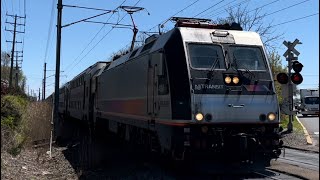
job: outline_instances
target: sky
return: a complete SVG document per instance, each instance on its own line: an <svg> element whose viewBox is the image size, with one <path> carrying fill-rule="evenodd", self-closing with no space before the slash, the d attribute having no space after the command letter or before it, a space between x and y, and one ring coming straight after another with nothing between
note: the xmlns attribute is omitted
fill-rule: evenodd
<svg viewBox="0 0 320 180"><path fill-rule="evenodd" d="M133 13L133 18L140 35L145 31L158 32L157 25L165 21L171 16L208 18L214 20L227 17L226 8L234 8L239 6L246 7L249 11L259 8L261 14L268 14L264 19L264 25L271 24L275 35L282 34L281 38L275 42L276 50L281 56L282 65L286 67L287 63L283 55L287 48L283 45L283 41L293 41L297 39L302 43L294 46L300 53L298 59L304 66L301 73L305 79L297 88L319 88L319 0L173 0L152 1L148 0L62 0L64 5L112 10L116 10L116 12L106 14L89 20L95 21L133 25L130 17L124 10L116 8L120 6L138 6L146 9ZM5 14L22 16L26 15L26 19L19 18L18 23L25 24L25 31L22 25L17 26L17 30L26 32L17 34L17 41L24 42L16 44L16 50L23 50L22 70L27 78L27 92L32 90L38 94L38 90L42 88L42 82L44 70L44 63L47 63L46 96L50 95L54 90L54 78L56 63L56 38L57 10L57 0L1 0L1 51L11 52L12 43L5 41L12 41L13 34L5 29L13 29L12 25L4 22L13 22L15 19ZM61 50L60 85L64 84L88 67L98 61L107 61L113 53L130 45L133 33L129 28L116 28L112 25L106 25L94 23L82 22L62 28ZM64 6L62 12L62 26L103 13L107 11L94 10ZM164 29L169 30L175 25L169 21L164 25Z"/></svg>

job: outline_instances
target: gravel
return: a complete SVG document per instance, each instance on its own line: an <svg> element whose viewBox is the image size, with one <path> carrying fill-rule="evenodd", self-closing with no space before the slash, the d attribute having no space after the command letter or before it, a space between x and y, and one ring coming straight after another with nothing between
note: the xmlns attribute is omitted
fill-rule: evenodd
<svg viewBox="0 0 320 180"><path fill-rule="evenodd" d="M35 149L30 147L22 150L19 155L15 157L12 156L6 152L1 152L1 179L11 179L18 180L33 179L37 180L52 179L67 179L65 180L78 179L77 175L72 167L68 161L64 157L62 153L62 148L55 148L52 154L52 158L50 158L46 151L50 148L41 148Z"/></svg>
<svg viewBox="0 0 320 180"><path fill-rule="evenodd" d="M312 145L307 144L307 141L305 135L301 132L291 132L293 133L284 134L283 138L282 139L284 143L283 145L286 147L291 148L305 150L316 152L320 153L319 152L319 143L315 143Z"/></svg>

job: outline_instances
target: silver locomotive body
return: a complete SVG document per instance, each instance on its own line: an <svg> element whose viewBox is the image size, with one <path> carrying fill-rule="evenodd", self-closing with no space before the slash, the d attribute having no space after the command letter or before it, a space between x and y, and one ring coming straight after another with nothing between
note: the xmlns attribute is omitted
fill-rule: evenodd
<svg viewBox="0 0 320 180"><path fill-rule="evenodd" d="M98 78L98 86L96 100L96 113L98 119L107 121L107 128L111 131L118 134L128 140L139 141L145 137L150 140L143 140L139 143L148 143L152 149L171 154L176 158L184 158L185 152L207 151L213 156L217 154L231 155L239 153L246 154L245 158L252 158L266 155L268 160L276 157L280 154L279 127L279 109L269 65L260 38L256 33L231 30L219 30L178 27L148 42L143 46L111 63ZM239 84L226 84L225 80L226 76L238 76ZM252 61L254 67L244 64L245 60Z"/></svg>
<svg viewBox="0 0 320 180"><path fill-rule="evenodd" d="M280 119L279 108L269 64L259 35L253 32L248 32L226 29L218 29L181 26L161 35L153 36L147 39L145 45L113 61L102 69L93 78L92 73L80 87L81 94L74 94L70 88L69 104L77 98L84 103L75 113L69 105L70 116L80 119L86 119L96 124L96 129L108 130L127 140L142 144L155 151L171 155L175 158L184 159L189 155L194 156L202 156L207 159L236 162L246 161L269 163L272 158L276 158L280 155L281 141L279 135L279 125ZM88 84L90 91L86 91ZM87 97L86 92L92 95Z"/></svg>

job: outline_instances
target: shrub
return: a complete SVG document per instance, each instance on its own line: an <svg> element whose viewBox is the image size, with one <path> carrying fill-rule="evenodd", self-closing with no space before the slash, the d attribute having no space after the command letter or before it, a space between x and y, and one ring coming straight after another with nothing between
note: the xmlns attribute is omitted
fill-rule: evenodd
<svg viewBox="0 0 320 180"><path fill-rule="evenodd" d="M17 128L20 123L21 122L23 113L24 113L27 106L28 102L26 99L19 96L8 95L1 98L1 125L7 126L14 130Z"/></svg>
<svg viewBox="0 0 320 180"><path fill-rule="evenodd" d="M52 112L52 107L49 103L45 102L31 102L28 107L27 106L26 112L23 117L25 128L24 128L26 133L29 138L29 140L33 141L46 139L50 139L51 124Z"/></svg>
<svg viewBox="0 0 320 180"><path fill-rule="evenodd" d="M23 145L27 138L26 138L23 127L23 115L25 112L28 102L26 99L20 96L6 95L1 98L1 151L3 150L7 151L11 154L13 155L17 155L21 150L23 146Z"/></svg>

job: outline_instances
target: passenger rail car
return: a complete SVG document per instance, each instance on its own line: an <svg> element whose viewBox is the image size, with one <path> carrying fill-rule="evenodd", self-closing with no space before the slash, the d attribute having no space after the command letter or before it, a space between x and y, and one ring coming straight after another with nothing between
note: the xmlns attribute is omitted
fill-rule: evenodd
<svg viewBox="0 0 320 180"><path fill-rule="evenodd" d="M89 116L93 114L93 105L89 103L94 101L92 99L94 95L94 91L91 90L96 87L95 80L98 73L105 67L111 63L105 62L100 61L89 67L63 86L60 90L59 101L59 113L64 116L85 121L89 120ZM90 118L91 120L94 118Z"/></svg>
<svg viewBox="0 0 320 180"><path fill-rule="evenodd" d="M272 158L276 158L280 155L282 142L279 138L279 126L280 118L278 102L275 91L273 78L262 41L257 33L242 31L238 26L216 25L180 18L177 22L176 27L161 35L154 35L148 38L144 46L140 47L105 66L96 77L96 84L92 91L94 95L92 99L84 100L86 96L85 90L87 85L81 86L79 92L70 88L70 105L77 98L86 103L75 110L69 106L70 115L80 119L92 107L94 121L101 121L106 123L105 128L128 140L148 145L151 149L165 154L169 154L178 159L183 159L190 156L206 155L203 157L226 162L254 162L268 164ZM88 76L88 80L93 80L92 76Z"/></svg>

